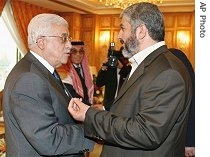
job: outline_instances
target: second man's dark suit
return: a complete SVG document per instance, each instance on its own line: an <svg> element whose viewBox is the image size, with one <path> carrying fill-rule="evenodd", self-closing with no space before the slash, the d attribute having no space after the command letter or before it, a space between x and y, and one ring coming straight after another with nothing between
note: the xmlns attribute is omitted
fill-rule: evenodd
<svg viewBox="0 0 210 157"><path fill-rule="evenodd" d="M142 63L137 68L127 82L124 83L117 97L114 101L110 110L112 112L102 111L98 111L91 108L88 109L84 123L85 129L85 135L92 137L104 139L106 142L101 153L101 157L180 157L184 157L185 139L187 126L187 122L192 94L192 87L191 80L186 69L181 61L177 58L168 50L166 46L161 46L144 59Z"/></svg>

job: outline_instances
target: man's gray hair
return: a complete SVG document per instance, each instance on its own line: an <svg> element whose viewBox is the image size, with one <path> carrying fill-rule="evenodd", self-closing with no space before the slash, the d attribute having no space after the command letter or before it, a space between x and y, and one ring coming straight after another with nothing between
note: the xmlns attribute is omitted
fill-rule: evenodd
<svg viewBox="0 0 210 157"><path fill-rule="evenodd" d="M153 40L159 41L163 41L165 36L165 31L164 20L162 12L159 9L157 5L150 3L145 2L142 2L134 4L127 8L121 13L120 18L125 17L126 19L130 24L132 28L132 31L135 31L136 28L142 24L144 24L148 30L148 32L150 36Z"/></svg>
<svg viewBox="0 0 210 157"><path fill-rule="evenodd" d="M38 38L38 37L48 35L51 33L53 33L52 27L54 24L59 25L63 25L68 27L68 24L66 20L60 16L54 14L42 13L44 14L39 14L34 17L33 17L28 26L28 44L29 46L35 44Z"/></svg>

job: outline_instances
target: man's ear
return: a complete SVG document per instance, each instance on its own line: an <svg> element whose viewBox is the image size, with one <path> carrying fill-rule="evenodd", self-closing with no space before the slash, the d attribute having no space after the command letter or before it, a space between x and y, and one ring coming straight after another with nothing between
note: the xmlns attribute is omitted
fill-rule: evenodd
<svg viewBox="0 0 210 157"><path fill-rule="evenodd" d="M141 25L137 27L136 31L136 35L137 39L142 39L146 36L147 32L147 30L144 24L141 24Z"/></svg>
<svg viewBox="0 0 210 157"><path fill-rule="evenodd" d="M38 38L36 44L37 42L37 46L42 50L45 48L45 44L43 38Z"/></svg>

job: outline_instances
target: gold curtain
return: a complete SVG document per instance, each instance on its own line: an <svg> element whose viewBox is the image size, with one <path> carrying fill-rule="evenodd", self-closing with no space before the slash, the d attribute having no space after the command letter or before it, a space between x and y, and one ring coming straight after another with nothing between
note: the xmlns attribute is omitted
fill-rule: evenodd
<svg viewBox="0 0 210 157"><path fill-rule="evenodd" d="M6 3L6 0L0 0L0 17L1 15L1 14Z"/></svg>
<svg viewBox="0 0 210 157"><path fill-rule="evenodd" d="M11 6L13 11L14 17L17 27L18 30L20 34L20 36L23 40L25 46L27 50L29 50L28 46L27 37L27 28L30 21L35 15L42 13L53 13L54 11L44 8L34 5L26 3L21 1L15 0L11 0Z"/></svg>

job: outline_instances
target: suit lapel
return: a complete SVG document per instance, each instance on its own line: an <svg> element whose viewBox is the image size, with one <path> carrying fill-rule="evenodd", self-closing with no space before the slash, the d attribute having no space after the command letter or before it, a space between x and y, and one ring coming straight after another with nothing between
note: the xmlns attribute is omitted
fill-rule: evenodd
<svg viewBox="0 0 210 157"><path fill-rule="evenodd" d="M42 75L47 79L49 79L49 74L51 74L52 75L46 67L35 57L34 58L34 54L33 56L30 52L26 54L26 59L30 61L34 67L38 69L39 73L40 71Z"/></svg>
<svg viewBox="0 0 210 157"><path fill-rule="evenodd" d="M68 98L68 97L65 92L64 90L57 81L47 68L33 55L30 52L26 54L26 59L29 60L30 60L30 61L33 65L34 67L38 69L38 71L43 75L40 77L45 77L49 82L58 92L63 93L61 94L67 98Z"/></svg>
<svg viewBox="0 0 210 157"><path fill-rule="evenodd" d="M132 75L128 81L129 74L127 77L125 82L124 80L124 82L119 93L118 94L118 95L115 100L114 103L120 99L123 95L132 85L133 84L135 83L137 79L141 77L145 70L145 68L147 68L160 54L164 53L168 50L166 45L164 45L160 47L153 52L145 58L142 62L137 68Z"/></svg>
<svg viewBox="0 0 210 157"><path fill-rule="evenodd" d="M144 72L144 62L142 62L137 68L134 72L132 76L128 79L129 75L127 76L126 81L125 80L121 88L119 93L114 102L116 101L121 97L122 97L123 94L131 87L133 83L135 83L138 78L141 77L141 76Z"/></svg>

